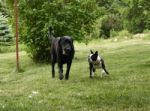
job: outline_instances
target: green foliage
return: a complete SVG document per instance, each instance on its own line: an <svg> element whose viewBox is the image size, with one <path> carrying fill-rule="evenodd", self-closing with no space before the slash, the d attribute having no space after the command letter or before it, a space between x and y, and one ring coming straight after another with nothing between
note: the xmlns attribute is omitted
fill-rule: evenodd
<svg viewBox="0 0 150 111"><path fill-rule="evenodd" d="M111 37L113 37L113 41L116 41L114 42L121 40L125 40L134 38L133 37L133 35L131 33L130 34L128 30L122 30L118 32L119 31L116 31L112 30L111 33Z"/></svg>
<svg viewBox="0 0 150 111"><path fill-rule="evenodd" d="M107 0L99 0L98 3L100 7L104 7L106 11L106 12L102 18L101 17L102 21L100 27L100 36L103 38L109 38L111 34L112 30L117 31L119 31L123 29L127 30L131 33L136 33L143 32L144 29L150 29L150 10L149 5L150 7L150 2L147 0L125 0L127 1L119 0L113 0L115 1L110 0L106 1ZM112 21L115 20L116 22Z"/></svg>
<svg viewBox="0 0 150 111"><path fill-rule="evenodd" d="M111 14L107 16L104 16L103 20L102 18L102 24L100 28L100 37L105 38L109 38L111 34L111 30L118 31L122 29L122 22L120 16Z"/></svg>
<svg viewBox="0 0 150 111"><path fill-rule="evenodd" d="M150 21L149 17L150 19L149 13L150 15L150 9L148 8L149 6L149 1L147 0L133 0L131 3L127 13L128 25L128 27L127 27L130 32L135 33L140 33L144 31L145 28L150 29Z"/></svg>
<svg viewBox="0 0 150 111"><path fill-rule="evenodd" d="M92 32L93 29L92 26L94 22L99 15L99 13L95 0L81 0L83 1L75 0L69 1L63 0L50 1L46 0L31 0L33 1L21 0L23 1L19 1L20 21L19 19L20 29L20 40L28 46L28 51L32 58L36 61L48 61L49 59L49 50L50 45L48 41L47 31L49 26L52 26L54 30L55 34L54 36L58 36L69 35L71 36L75 39L73 40L82 41L86 39L85 34L88 35Z"/></svg>
<svg viewBox="0 0 150 111"><path fill-rule="evenodd" d="M118 35L118 31L112 30L110 32L110 37L117 37Z"/></svg>
<svg viewBox="0 0 150 111"><path fill-rule="evenodd" d="M10 26L9 26L7 18L3 15L2 14L1 12L0 15L0 45L7 45L12 41L13 37Z"/></svg>
<svg viewBox="0 0 150 111"><path fill-rule="evenodd" d="M101 23L99 31L100 29L100 37L103 38L109 38L111 34L111 32L114 32L111 30L118 31L119 31L123 29L123 19L124 21L123 16L124 10L126 6L126 3L122 1L118 0L107 0L109 1L105 0L102 0L98 1L98 3L100 7L104 7L105 11L104 16L101 17Z"/></svg>
<svg viewBox="0 0 150 111"><path fill-rule="evenodd" d="M5 1L6 0L0 0L0 12L4 15L8 15L6 6Z"/></svg>
<svg viewBox="0 0 150 111"><path fill-rule="evenodd" d="M20 17L19 24L20 40L28 46L28 52L35 61L49 61L49 53L50 45L48 41L47 32L48 26L52 26L54 30L54 37L60 36L67 35L73 36L74 40L81 41L87 44L92 38L98 38L99 35L102 38L109 38L110 36L118 34L118 31L127 30L131 33L136 33L143 32L144 29L150 30L150 7L149 9L150 4L149 0L31 0L20 0L18 4L19 8L19 19ZM7 4L9 7L9 11L13 16L13 0L6 0Z"/></svg>
<svg viewBox="0 0 150 111"><path fill-rule="evenodd" d="M13 36L10 25L8 19L8 11L6 7L5 0L0 0L0 53L7 52L7 49L10 50L9 48L11 47L13 40Z"/></svg>
<svg viewBox="0 0 150 111"><path fill-rule="evenodd" d="M119 32L118 36L121 38L130 38L131 39L132 38L132 34L128 32L130 31L127 30L123 30Z"/></svg>
<svg viewBox="0 0 150 111"><path fill-rule="evenodd" d="M79 40L84 40L84 32L89 33L91 33L92 29L92 25L94 21L98 16L98 14L95 2L90 0L83 0L81 1L75 0L67 2L61 3L63 2L56 3L57 7L57 9L47 9L50 10L55 10L50 13L50 22L49 24L53 26L54 30L58 31L56 33L57 35L55 36L59 36L67 34L69 35L73 35L75 39L76 40L81 41ZM50 6L47 8L51 8L54 6Z"/></svg>

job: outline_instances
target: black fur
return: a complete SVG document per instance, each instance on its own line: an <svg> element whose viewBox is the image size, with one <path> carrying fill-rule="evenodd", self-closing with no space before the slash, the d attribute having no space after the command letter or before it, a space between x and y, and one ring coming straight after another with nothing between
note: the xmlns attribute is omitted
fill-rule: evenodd
<svg viewBox="0 0 150 111"><path fill-rule="evenodd" d="M60 37L54 38L53 34L52 33L52 28L49 28L49 39L51 42L51 54L52 70L52 76L54 79L55 75L55 69L54 69L56 61L58 63L59 73L59 79L62 80L64 76L63 75L63 64L67 64L67 68L65 78L67 81L69 78L69 74L72 62L72 60L74 56L75 51L74 50L73 39L71 37L67 36Z"/></svg>
<svg viewBox="0 0 150 111"><path fill-rule="evenodd" d="M91 49L91 53L88 57L89 66L90 72L90 78L92 78L92 72L94 72L95 74L96 68L101 68L102 68L104 72L108 75L109 74L105 67L105 64L103 59L98 55L98 51L97 50L94 54L92 50ZM99 61L98 59L99 56ZM96 67L96 66L97 66L97 67Z"/></svg>

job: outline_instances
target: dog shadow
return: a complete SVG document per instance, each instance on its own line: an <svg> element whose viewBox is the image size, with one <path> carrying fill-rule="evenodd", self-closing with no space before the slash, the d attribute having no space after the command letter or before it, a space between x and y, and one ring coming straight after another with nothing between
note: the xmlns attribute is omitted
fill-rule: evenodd
<svg viewBox="0 0 150 111"><path fill-rule="evenodd" d="M101 77L101 75L97 75L89 79L94 80L107 81L111 81L112 79L110 75L109 76L105 76Z"/></svg>
<svg viewBox="0 0 150 111"><path fill-rule="evenodd" d="M112 75L101 77L102 76L97 74L95 75L91 78L88 76L85 77L85 76L81 78L80 82L81 81L82 82L91 81L89 82L94 81L100 81L98 82L105 81L112 81L113 79L114 78L110 76Z"/></svg>

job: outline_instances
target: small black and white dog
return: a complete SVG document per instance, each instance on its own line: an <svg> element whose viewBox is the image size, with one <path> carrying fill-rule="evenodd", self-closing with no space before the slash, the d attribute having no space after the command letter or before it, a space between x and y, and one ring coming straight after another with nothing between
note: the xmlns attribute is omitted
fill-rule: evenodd
<svg viewBox="0 0 150 111"><path fill-rule="evenodd" d="M109 75L108 71L106 70L104 61L100 56L99 54L98 56L98 52L97 50L94 54L92 50L91 49L91 53L88 57L89 66L90 72L90 77L91 79L94 75L93 72L94 74L97 68L100 68L98 69L102 68L102 72L101 76L102 78L104 73L108 75Z"/></svg>

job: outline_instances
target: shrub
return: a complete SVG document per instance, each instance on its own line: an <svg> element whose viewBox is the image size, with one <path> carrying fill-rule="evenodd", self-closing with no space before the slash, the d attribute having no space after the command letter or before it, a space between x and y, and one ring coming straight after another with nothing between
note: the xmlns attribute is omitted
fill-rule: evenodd
<svg viewBox="0 0 150 111"><path fill-rule="evenodd" d="M120 16L111 14L112 15L107 15L103 17L102 22L100 29L100 37L103 38L109 38L111 34L111 30L116 31L118 31L122 29L123 28L122 23Z"/></svg>
<svg viewBox="0 0 150 111"><path fill-rule="evenodd" d="M11 30L9 27L9 24L7 22L7 18L5 17L0 13L0 45L4 45L7 44L5 45L10 44L5 42L11 42L13 38Z"/></svg>
<svg viewBox="0 0 150 111"><path fill-rule="evenodd" d="M92 31L92 26L94 22L98 15L98 11L97 6L95 2L95 0L73 0L69 1L63 0L39 0L26 1L28 0L25 1L19 1L20 19L20 23L21 27L20 28L20 39L23 43L27 45L29 55L37 62L45 61L49 61L50 53L49 48L50 50L50 45L48 39L48 34L47 34L49 25L50 26L52 26L54 30L54 36L57 37L57 36L70 35L75 39L73 40L82 41L86 41L85 39L89 40L85 37L85 35L89 35ZM12 4L11 0L8 0L11 2L8 2Z"/></svg>
<svg viewBox="0 0 150 111"><path fill-rule="evenodd" d="M127 25L127 29L132 33L141 33L145 30L143 29L150 29L150 18L149 20L150 16L149 16L150 14L148 6L149 8L149 1L147 0L133 0L131 3L130 7L128 8L127 15L127 21L128 19Z"/></svg>

